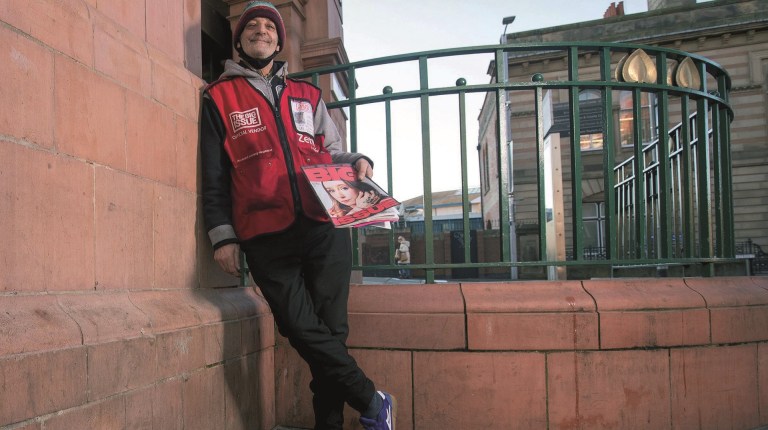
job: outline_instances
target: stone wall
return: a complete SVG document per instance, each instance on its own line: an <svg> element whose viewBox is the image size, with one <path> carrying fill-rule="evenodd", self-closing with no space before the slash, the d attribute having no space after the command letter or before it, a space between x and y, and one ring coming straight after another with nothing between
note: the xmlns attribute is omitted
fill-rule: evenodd
<svg viewBox="0 0 768 430"><path fill-rule="evenodd" d="M198 217L198 130L200 34L200 1L157 1L49 0L33 1L0 0L0 101L0 235L4 242L0 250L0 429L271 429L274 425L272 365L274 339L272 318L262 298L245 288L208 288L238 285L212 268L211 249Z"/></svg>
<svg viewBox="0 0 768 430"><path fill-rule="evenodd" d="M754 429L768 424L768 278L687 278L418 285L354 285L350 299L350 347L359 364L379 386L398 397L397 421L399 430L476 429L618 429L641 428ZM309 390L309 371L283 339L278 339L275 356L276 412L278 424L310 428L312 424ZM357 413L347 408L345 429L358 429Z"/></svg>

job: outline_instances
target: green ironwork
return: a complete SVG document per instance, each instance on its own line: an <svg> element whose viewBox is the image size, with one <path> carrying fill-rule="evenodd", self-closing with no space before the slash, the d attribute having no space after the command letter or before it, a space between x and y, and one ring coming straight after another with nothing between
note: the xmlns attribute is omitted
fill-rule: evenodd
<svg viewBox="0 0 768 430"><path fill-rule="evenodd" d="M432 196L431 163L430 132L429 115L429 96L425 94L420 95L421 115L421 130L423 175L425 238L425 243L432 244L434 240L432 218L432 199L427 196ZM428 69L427 56L418 57L419 71L420 90L425 91L429 89L428 78ZM428 264L434 264L434 246L427 246L425 250L425 262ZM425 279L427 283L433 283L435 280L435 273L433 269L427 269L425 273Z"/></svg>
<svg viewBox="0 0 768 430"><path fill-rule="evenodd" d="M572 86L569 90L569 95L571 107L570 112L570 136L572 136L571 155L571 166L572 174L571 187L572 199L574 203L572 220L573 230L573 246L575 259L580 261L583 257L584 246L582 222L583 215L582 208L582 190L581 185L583 168L582 163L580 143L578 138L581 134L580 115L580 86ZM578 47L572 46L568 51L568 75L571 82L579 82L579 60Z"/></svg>
<svg viewBox="0 0 768 430"><path fill-rule="evenodd" d="M658 156L659 172L657 176L657 185L659 197L658 211L659 215L659 231L660 257L665 259L673 257L673 239L674 235L672 217L671 175L670 158L665 156ZM658 131L658 136L669 136L669 94L667 90L659 91L658 116L659 120ZM657 58L657 68L659 72L658 83L666 83L668 79L668 66L666 53L661 52ZM658 138L658 154L670 154L669 139Z"/></svg>
<svg viewBox="0 0 768 430"><path fill-rule="evenodd" d="M672 49L629 44L580 42L489 45L406 54L320 68L292 74L296 78L320 82L323 75L346 76L348 92L346 99L328 102L328 109L348 108L349 148L358 151L359 106L381 104L385 109L386 159L389 192L393 191L392 174L400 174L392 150L392 130L399 127L392 120L392 103L403 99L419 102L420 135L413 138L421 143L424 224L423 245L418 256L412 255L411 270L420 270L426 282L436 282L438 273L458 269L574 267L608 267L645 266L686 267L693 264L706 268L705 274L713 274L716 264L735 263L730 144L730 124L734 114L728 102L731 80L721 66L703 57ZM443 259L444 249L437 251L434 214L431 152L436 146L431 137L430 108L436 97L454 95L458 109L461 188L462 264ZM484 192L490 186L498 203L493 228L498 236L498 255L493 259L472 260L470 220L466 96L474 93L485 94L495 112L492 123L496 138L491 165L495 170L486 175ZM546 91L566 91L567 97L570 141L568 174L562 180L569 183L566 210L570 219L567 247L573 255L561 261L547 261L547 240L542 149L549 130L544 128L543 102ZM508 139L507 131L521 124L511 113L510 101L515 94L532 96L533 140L526 143L536 150L535 203L535 227L538 261L513 260L511 221L514 183L511 144L520 145L518 139ZM585 160L579 140L584 131L580 94L591 89L599 92L601 105L602 175L604 218L603 251L597 254L585 243L584 204ZM459 78L454 86L430 86L428 62L439 58L471 56L485 53L492 62L492 82L472 85ZM381 95L356 96L357 70L410 62L418 66L418 90L396 91L387 86ZM568 80L546 79L543 71L531 70L530 79L508 81L508 71L512 64L522 64L526 58L563 60ZM616 94L631 96L631 150L622 161L615 121ZM364 263L359 244L374 234L364 230L354 230L354 268L361 270L397 270L392 258L395 236L407 226L397 225L386 241L389 256L384 264ZM600 59L595 73L581 73L579 64L596 55ZM658 123L644 130L641 118L651 108ZM707 81L716 82L717 89L711 92ZM655 101L650 105L642 100L651 98Z"/></svg>
<svg viewBox="0 0 768 430"><path fill-rule="evenodd" d="M603 109L603 176L604 190L608 190L604 196L605 209L607 214L614 214L618 213L617 204L617 195L610 190L614 190L616 182L613 170L615 161L615 140L613 118L613 93L608 87L601 90ZM606 258L611 259L618 258L618 242L617 238L618 224L616 216L608 216L605 230ZM607 46L600 49L600 81L611 81L611 51Z"/></svg>
<svg viewBox="0 0 768 430"><path fill-rule="evenodd" d="M501 203L508 201L507 195L510 185L509 159L510 155L507 150L506 142L509 117L507 111L508 102L507 86L508 64L507 60L508 56L505 49L495 49L496 77L502 77L502 85L496 89L496 119L497 123L496 134L498 139L496 163L497 161L498 177L497 183L499 194L499 226L501 234L500 245L501 261L511 261L509 242L510 227L508 222L509 218L509 206Z"/></svg>
<svg viewBox="0 0 768 430"><path fill-rule="evenodd" d="M535 95L536 129L536 144L537 186L539 191L537 195L538 222L539 240L539 259L543 261L547 260L547 239L546 222L547 224L545 193L543 191L546 185L545 174L544 149L544 122L542 117L543 95L543 89L537 86L534 91ZM535 74L532 79L535 82L542 82L544 77L540 74Z"/></svg>
<svg viewBox="0 0 768 430"><path fill-rule="evenodd" d="M469 216L471 208L470 207L468 188L467 134L466 127L466 92L459 90L459 123L460 145L460 160L462 192L462 223L463 227L462 231L463 243L463 262L468 263L472 261L471 256L471 237ZM466 85L466 80L460 77L456 82L457 87L462 87Z"/></svg>
<svg viewBox="0 0 768 430"><path fill-rule="evenodd" d="M386 155L387 176L388 180L387 186L387 190L392 196L393 190L393 179L392 134L392 124L391 101L388 99L384 101L385 107L385 121ZM397 264L393 261L393 257L395 253L395 238L394 234L390 234L389 239L389 258L390 264ZM385 86L383 89L383 94L392 94L393 90L391 86Z"/></svg>

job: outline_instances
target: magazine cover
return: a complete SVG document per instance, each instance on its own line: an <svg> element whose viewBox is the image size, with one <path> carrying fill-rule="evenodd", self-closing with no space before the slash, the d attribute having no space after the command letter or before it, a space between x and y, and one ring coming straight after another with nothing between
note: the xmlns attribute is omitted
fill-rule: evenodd
<svg viewBox="0 0 768 430"><path fill-rule="evenodd" d="M389 195L368 177L361 181L356 179L356 172L353 166L349 164L326 164L324 165L303 166L302 168L315 193L336 227L340 228L370 226L390 228L390 222L395 222L399 220L399 215L397 207L400 203Z"/></svg>

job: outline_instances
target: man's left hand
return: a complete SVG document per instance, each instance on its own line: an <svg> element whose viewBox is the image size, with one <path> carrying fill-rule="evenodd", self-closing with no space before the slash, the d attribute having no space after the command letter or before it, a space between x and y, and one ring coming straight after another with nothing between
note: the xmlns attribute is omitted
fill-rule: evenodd
<svg viewBox="0 0 768 430"><path fill-rule="evenodd" d="M369 162L365 158L361 158L357 160L354 166L357 171L357 180L363 180L366 176L372 179L373 173L373 169Z"/></svg>

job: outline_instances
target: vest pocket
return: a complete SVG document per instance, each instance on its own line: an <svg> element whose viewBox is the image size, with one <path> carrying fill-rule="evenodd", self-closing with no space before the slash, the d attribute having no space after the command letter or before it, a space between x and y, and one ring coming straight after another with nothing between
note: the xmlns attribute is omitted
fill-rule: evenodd
<svg viewBox="0 0 768 430"><path fill-rule="evenodd" d="M233 160L233 165L239 167L252 161L262 159L266 159L274 157L274 151L272 148L260 149L261 150L254 148L250 151L237 151L241 154L234 154L237 158Z"/></svg>
<svg viewBox="0 0 768 430"><path fill-rule="evenodd" d="M331 163L331 157L323 147L312 138L305 135L299 135L300 137L298 145L299 150L302 159L300 164L305 165L326 164Z"/></svg>

